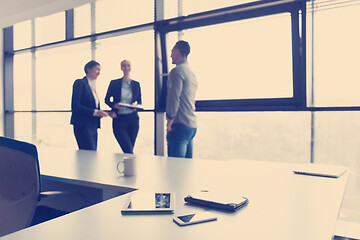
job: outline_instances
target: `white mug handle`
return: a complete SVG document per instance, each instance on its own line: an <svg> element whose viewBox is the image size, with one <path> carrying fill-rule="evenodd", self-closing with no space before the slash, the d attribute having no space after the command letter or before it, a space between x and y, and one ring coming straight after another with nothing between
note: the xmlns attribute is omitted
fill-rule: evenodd
<svg viewBox="0 0 360 240"><path fill-rule="evenodd" d="M124 174L125 168L125 166L124 166L122 171L119 170L119 166L120 164L124 164L124 163L123 159L121 162L120 160L117 164L117 171L120 173Z"/></svg>

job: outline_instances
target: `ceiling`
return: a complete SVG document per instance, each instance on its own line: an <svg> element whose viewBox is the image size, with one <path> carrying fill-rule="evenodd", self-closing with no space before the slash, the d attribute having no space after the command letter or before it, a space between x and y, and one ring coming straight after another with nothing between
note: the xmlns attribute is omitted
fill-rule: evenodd
<svg viewBox="0 0 360 240"><path fill-rule="evenodd" d="M2 28L13 25L13 24L40 16L43 16L73 8L92 1L94 0L0 0L0 28Z"/></svg>

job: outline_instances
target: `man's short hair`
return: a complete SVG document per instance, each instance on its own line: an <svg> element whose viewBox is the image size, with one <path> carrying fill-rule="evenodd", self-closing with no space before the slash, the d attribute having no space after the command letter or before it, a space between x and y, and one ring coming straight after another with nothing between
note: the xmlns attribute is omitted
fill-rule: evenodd
<svg viewBox="0 0 360 240"><path fill-rule="evenodd" d="M188 42L181 40L177 42L174 47L175 48L179 49L180 52L182 56L187 57L190 52L190 46Z"/></svg>
<svg viewBox="0 0 360 240"><path fill-rule="evenodd" d="M121 61L120 66L122 66L126 61L131 62L129 60L125 59Z"/></svg>
<svg viewBox="0 0 360 240"><path fill-rule="evenodd" d="M84 70L86 74L88 73L88 69L90 69L94 67L95 66L100 65L99 63L93 60L89 61L84 67Z"/></svg>

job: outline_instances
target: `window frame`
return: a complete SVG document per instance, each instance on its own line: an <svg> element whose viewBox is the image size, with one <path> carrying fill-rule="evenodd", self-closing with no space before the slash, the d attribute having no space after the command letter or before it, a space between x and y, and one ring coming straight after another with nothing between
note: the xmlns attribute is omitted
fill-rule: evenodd
<svg viewBox="0 0 360 240"><path fill-rule="evenodd" d="M194 14L187 16L169 19L156 22L155 28L159 33L159 39L161 47L162 71L159 77L159 85L166 89L166 85L168 74L167 63L166 34L172 32L230 22L260 17L283 13L290 13L291 17L292 60L293 72L293 97L287 98L260 98L254 99L200 100L196 101L196 111L225 111L260 110L298 110L306 108L306 41L301 41L301 38L306 39L306 1L298 0L276 0L269 1L263 0L215 10ZM163 90L156 106L156 110L160 112L164 111L166 98L166 90Z"/></svg>

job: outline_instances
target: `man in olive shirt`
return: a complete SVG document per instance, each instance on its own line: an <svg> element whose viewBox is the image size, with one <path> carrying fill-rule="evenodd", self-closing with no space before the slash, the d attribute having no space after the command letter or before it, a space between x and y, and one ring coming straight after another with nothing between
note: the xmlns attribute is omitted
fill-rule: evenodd
<svg viewBox="0 0 360 240"><path fill-rule="evenodd" d="M175 157L192 158L193 146L193 139L196 133L197 128L195 112L195 96L198 84L196 78L196 77L188 65L187 57L190 52L190 47L187 41L178 41L173 48L171 53L172 63L177 65L175 68L171 70L168 81L167 90L166 112L167 124L167 134L168 156Z"/></svg>

